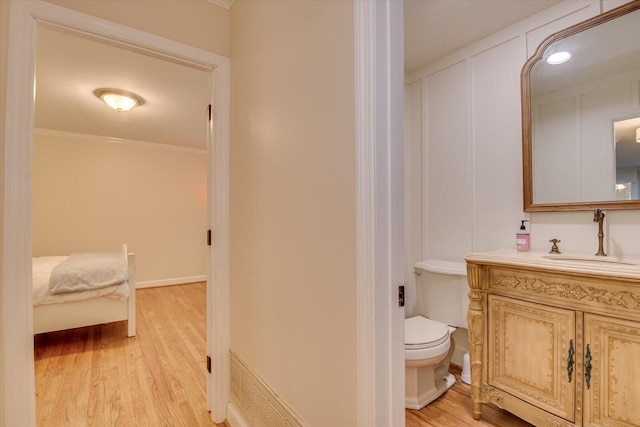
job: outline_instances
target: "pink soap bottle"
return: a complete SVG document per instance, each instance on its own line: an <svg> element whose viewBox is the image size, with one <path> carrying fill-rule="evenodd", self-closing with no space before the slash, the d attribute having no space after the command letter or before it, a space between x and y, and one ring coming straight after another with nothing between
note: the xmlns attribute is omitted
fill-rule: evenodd
<svg viewBox="0 0 640 427"><path fill-rule="evenodd" d="M516 235L516 247L517 251L526 252L530 250L530 235L529 231L525 226L524 222L530 222L527 220L521 220L521 225L519 230Z"/></svg>

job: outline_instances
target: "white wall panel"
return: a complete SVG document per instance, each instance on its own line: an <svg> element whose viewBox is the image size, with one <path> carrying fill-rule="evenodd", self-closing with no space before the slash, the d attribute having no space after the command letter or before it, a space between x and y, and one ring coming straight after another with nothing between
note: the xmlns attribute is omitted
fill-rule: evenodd
<svg viewBox="0 0 640 427"><path fill-rule="evenodd" d="M468 115L466 62L460 62L431 75L425 79L426 89L426 159L424 177L426 208L422 219L426 221L424 228L423 258L433 258L456 261L462 261L462 256L470 249L469 206L470 189L468 185Z"/></svg>
<svg viewBox="0 0 640 427"><path fill-rule="evenodd" d="M545 38L554 32L599 14L600 6L598 0L586 0L561 3L532 17L449 55L420 70L423 80L424 114L423 179L423 258L434 258L459 261L469 252L513 246L519 220L523 218L522 207L522 160L520 74L523 64ZM412 73L411 79L418 78L417 73Z"/></svg>
<svg viewBox="0 0 640 427"><path fill-rule="evenodd" d="M519 39L513 39L490 50L480 53L472 58L471 75L472 81L473 149L474 153L473 162L474 215L473 220L473 250L488 250L515 245L515 233L518 228L522 208L521 121L519 88L520 64L524 59Z"/></svg>
<svg viewBox="0 0 640 427"><path fill-rule="evenodd" d="M575 96L549 101L533 109L536 116L533 127L533 134L536 141L533 154L534 158L544 158L549 159L542 168L542 162L533 162L533 179L536 190L534 194L534 203L556 203L569 200L574 201L580 200L581 186L581 171L580 162L581 154L579 108Z"/></svg>
<svg viewBox="0 0 640 427"><path fill-rule="evenodd" d="M468 250L476 251L514 247L514 234L521 218L527 214L522 213L521 90L519 81L522 65L542 41L554 32L592 17L611 8L611 1L585 0L562 2L553 7L436 61L407 77L410 82L422 78L426 83L423 89L424 140L423 153L423 257L461 260ZM557 212L553 213L531 213L532 250L548 250L550 238L561 238L561 250L588 253L597 251L597 224L592 222L593 212ZM611 255L640 256L640 217L636 211L609 211L605 221L605 247ZM471 198L473 209L465 209L463 197ZM458 162L449 158L455 149L459 154ZM472 159L463 160L472 149ZM466 134L463 145L459 139L461 134ZM465 178L469 178L465 188L461 186Z"/></svg>
<svg viewBox="0 0 640 427"><path fill-rule="evenodd" d="M422 80L410 84L405 85L405 146L404 154L405 160L404 181L405 195L404 240L405 244L404 269L405 273L404 277L406 289L405 304L407 314L412 314L415 303L415 276L413 272L413 264L423 260L422 253L422 126Z"/></svg>

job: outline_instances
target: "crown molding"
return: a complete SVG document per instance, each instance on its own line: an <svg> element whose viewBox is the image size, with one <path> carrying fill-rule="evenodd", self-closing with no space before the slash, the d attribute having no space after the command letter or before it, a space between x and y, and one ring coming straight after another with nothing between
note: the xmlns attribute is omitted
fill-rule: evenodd
<svg viewBox="0 0 640 427"><path fill-rule="evenodd" d="M34 133L35 135L70 139L75 140L80 140L94 142L125 144L150 148L193 153L196 154L205 154L208 152L204 149L199 149L188 147L150 142L146 141L134 140L96 135L39 128L35 128Z"/></svg>
<svg viewBox="0 0 640 427"><path fill-rule="evenodd" d="M228 10L230 10L235 1L236 0L205 0L208 2L219 6L224 8Z"/></svg>

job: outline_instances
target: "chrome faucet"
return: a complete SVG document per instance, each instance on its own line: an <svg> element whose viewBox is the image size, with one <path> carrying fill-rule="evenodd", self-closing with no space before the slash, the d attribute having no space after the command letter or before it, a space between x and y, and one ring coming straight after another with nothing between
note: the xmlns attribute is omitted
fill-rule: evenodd
<svg viewBox="0 0 640 427"><path fill-rule="evenodd" d="M598 252L594 255L599 256L608 256L604 251L603 246L603 237L604 239L603 225L605 216L604 212L600 209L594 209L594 216L593 221L598 223L599 227L598 228L598 243L599 241Z"/></svg>

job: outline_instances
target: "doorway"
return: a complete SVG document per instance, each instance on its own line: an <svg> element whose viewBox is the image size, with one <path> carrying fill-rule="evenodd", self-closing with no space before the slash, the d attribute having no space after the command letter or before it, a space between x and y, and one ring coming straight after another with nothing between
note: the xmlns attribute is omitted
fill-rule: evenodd
<svg viewBox="0 0 640 427"><path fill-rule="evenodd" d="M211 70L203 70L41 24L37 26L36 89L32 165L33 263L41 268L72 253L114 251L124 242L130 251L138 255L135 267L135 292L129 279L129 289L138 295L130 299L137 314L137 338L127 339L121 322L35 336L36 424L56 424L55 417L63 414L75 423L115 413L128 424L136 417L154 419L152 414L164 407L155 394L141 392L147 384L180 384L173 396L180 396L179 390L191 390L188 407L201 418L206 417L205 366L206 295L199 295L205 284L198 286L199 299L173 288L146 290L142 288L206 281L208 249L203 235L207 225L207 108L210 103ZM67 302L81 293L50 294L45 283L33 296L35 332L42 332L41 310L61 307L66 318L75 322L83 311L79 302ZM141 104L129 111L114 111L93 94L105 86L138 94ZM152 357L159 344L173 342L178 335L191 352ZM146 396L144 412L125 405L136 395ZM155 323L158 304L166 304L161 320L173 319L166 324ZM156 298L157 304L149 305L150 295L166 295L173 304ZM173 316L170 308L178 309L190 303L193 309ZM165 372L161 359L180 361ZM74 390L75 399L65 399L65 391ZM38 278L47 279L34 271L34 288ZM64 309L57 301L76 305ZM186 330L197 330L200 334L179 333ZM62 368L69 359L74 363L67 369ZM102 396L110 391L120 398ZM91 292L110 292L113 287ZM179 368L196 364L191 370Z"/></svg>
<svg viewBox="0 0 640 427"><path fill-rule="evenodd" d="M31 282L31 240L32 236L31 175L32 131L36 34L39 25L43 24L105 40L111 43L190 65L210 70L213 84L211 96L214 115L209 124L210 141L209 154L208 223L215 226L212 242L215 249L210 251L208 266L207 313L207 351L214 361L212 372L207 378L208 404L215 422L224 420L228 394L228 304L229 287L228 274L228 170L229 59L150 34L42 2L12 2L10 11L9 60L7 79L7 104L14 107L6 112L5 165L6 187L12 190L7 195L3 213L5 226L5 247L12 250L4 252L5 266L4 297L1 302L6 318L12 321L2 323L3 345L16 350L4 353L3 368L3 382L12 388L0 388L5 411L4 420L11 425L33 425L35 412L34 395L32 301L30 286L23 285Z"/></svg>

